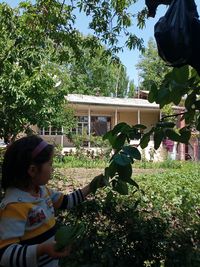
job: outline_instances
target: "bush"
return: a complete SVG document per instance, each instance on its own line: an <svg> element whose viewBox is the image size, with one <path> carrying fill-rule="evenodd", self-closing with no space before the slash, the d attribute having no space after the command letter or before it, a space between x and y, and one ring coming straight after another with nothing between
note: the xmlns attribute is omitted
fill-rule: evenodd
<svg viewBox="0 0 200 267"><path fill-rule="evenodd" d="M174 170L166 170L165 173L157 175L142 175L134 178L140 186L140 191L134 192L130 187L130 194L126 196L120 196L116 194L111 198L107 197L108 189L100 192L93 198L69 212L59 213L58 218L59 223L67 224L76 221L82 221L86 226L86 232L83 240L74 247L70 256L61 266L80 267L126 267L158 266L167 267L195 267L200 266L200 229L199 222L200 210L199 201L200 197L199 164L190 164Z"/></svg>

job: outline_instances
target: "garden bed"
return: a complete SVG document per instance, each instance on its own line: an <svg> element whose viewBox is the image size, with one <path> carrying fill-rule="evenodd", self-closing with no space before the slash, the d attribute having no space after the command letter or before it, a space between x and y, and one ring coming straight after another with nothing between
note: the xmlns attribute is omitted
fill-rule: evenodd
<svg viewBox="0 0 200 267"><path fill-rule="evenodd" d="M71 256L62 265L62 267L68 266L79 267L133 267L131 266L140 267L144 266L159 267L200 267L200 230L199 226L200 212L200 167L198 163L186 163L178 165L178 168L167 168L133 169L133 177L140 187L139 191L135 192L135 187L130 188L129 195L125 196L121 196L115 192L112 198L109 197L109 189L99 190L95 196L91 196L86 202L74 209L68 212L63 212L58 214L58 222L62 224L74 223L76 221L82 221L86 226L86 231L83 240L73 248ZM71 169L60 168L56 171L56 175L51 181L52 186L64 192L68 192L89 182L92 177L102 172L102 168L89 169L79 168Z"/></svg>

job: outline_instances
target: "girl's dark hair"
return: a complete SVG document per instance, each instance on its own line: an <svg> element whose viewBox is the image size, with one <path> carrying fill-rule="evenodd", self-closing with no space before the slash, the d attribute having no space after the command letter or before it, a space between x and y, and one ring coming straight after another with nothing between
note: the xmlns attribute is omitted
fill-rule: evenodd
<svg viewBox="0 0 200 267"><path fill-rule="evenodd" d="M31 183L31 178L28 173L28 169L31 164L33 164L39 167L44 163L50 160L53 152L53 146L49 144L35 157L33 159L32 154L33 150L37 147L39 143L43 141L43 139L35 135L31 135L33 136L24 137L16 141L10 145L5 153L3 162L2 167L2 176L1 187L5 190L10 187L24 188L28 188Z"/></svg>

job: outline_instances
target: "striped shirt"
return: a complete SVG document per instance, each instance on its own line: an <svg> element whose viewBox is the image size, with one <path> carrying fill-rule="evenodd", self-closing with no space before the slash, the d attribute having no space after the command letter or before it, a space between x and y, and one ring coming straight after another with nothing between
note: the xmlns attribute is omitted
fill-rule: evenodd
<svg viewBox="0 0 200 267"><path fill-rule="evenodd" d="M49 189L45 186L40 186L40 197L33 197L30 193L14 188L9 188L6 193L6 194L0 205L0 266L5 267L54 267L58 266L58 260L53 259L46 255L37 258L37 244L44 242L54 241L55 230L55 209L61 208L64 209L70 209L84 200L81 190L79 189L68 195L63 195L62 193Z"/></svg>

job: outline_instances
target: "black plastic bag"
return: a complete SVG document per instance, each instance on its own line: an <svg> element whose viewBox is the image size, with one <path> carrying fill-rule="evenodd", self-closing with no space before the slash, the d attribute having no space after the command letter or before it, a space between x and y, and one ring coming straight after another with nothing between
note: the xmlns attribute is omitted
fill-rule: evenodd
<svg viewBox="0 0 200 267"><path fill-rule="evenodd" d="M192 67L196 69L196 70L200 77L200 20L196 19L198 18L193 18L191 23L192 23L191 29L192 47L191 55L188 61L188 64L192 66Z"/></svg>
<svg viewBox="0 0 200 267"><path fill-rule="evenodd" d="M188 61L191 56L192 51L191 30L191 19L189 14L188 5L189 0L173 0L166 13L164 17L161 17L154 27L154 33L157 44L159 56L165 61L166 61L168 65L175 67L179 67L189 63Z"/></svg>

